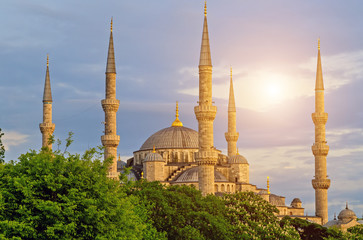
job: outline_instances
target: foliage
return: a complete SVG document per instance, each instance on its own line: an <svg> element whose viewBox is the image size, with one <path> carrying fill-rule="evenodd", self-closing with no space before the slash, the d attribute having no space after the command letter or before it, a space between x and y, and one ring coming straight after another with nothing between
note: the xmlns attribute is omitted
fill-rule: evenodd
<svg viewBox="0 0 363 240"><path fill-rule="evenodd" d="M5 162L5 148L3 144L1 139L4 134L2 131L1 127L0 130L0 164Z"/></svg>
<svg viewBox="0 0 363 240"><path fill-rule="evenodd" d="M291 218L287 216L285 216L281 221L281 225L283 225L287 223L288 222L294 226L295 228L299 233L302 240L308 240L339 239L346 239L343 233L339 230L335 228L327 228L315 223L310 222L306 220L297 218Z"/></svg>
<svg viewBox="0 0 363 240"><path fill-rule="evenodd" d="M150 217L155 227L159 232L163 232L167 234L168 239L233 239L230 230L230 225L224 216L226 209L222 199L211 195L204 198L200 192L194 188L187 186L178 186L176 185L167 187L158 182L149 182L142 180L135 182L129 182L124 185L125 192L131 196L137 196L143 200L143 205L150 210Z"/></svg>
<svg viewBox="0 0 363 240"><path fill-rule="evenodd" d="M224 196L224 200L227 207L227 216L230 221L236 236L241 236L237 239L300 239L299 235L296 231L287 221L285 225L281 226L280 227L278 219L273 213L278 213L277 208L261 198L261 197L251 192L237 192L239 193L229 194Z"/></svg>
<svg viewBox="0 0 363 240"><path fill-rule="evenodd" d="M122 191L119 182L106 178L107 170L111 161L107 160L103 162L99 159L96 149L91 149L81 156L77 154L61 154L45 148L39 152L31 151L20 156L18 162L11 161L0 166L0 239L157 239L158 234L149 221L147 209L143 208L136 196L128 196Z"/></svg>
<svg viewBox="0 0 363 240"><path fill-rule="evenodd" d="M363 240L363 226L362 224L360 225L355 226L347 229L348 233L349 235L350 233L350 239L352 239Z"/></svg>

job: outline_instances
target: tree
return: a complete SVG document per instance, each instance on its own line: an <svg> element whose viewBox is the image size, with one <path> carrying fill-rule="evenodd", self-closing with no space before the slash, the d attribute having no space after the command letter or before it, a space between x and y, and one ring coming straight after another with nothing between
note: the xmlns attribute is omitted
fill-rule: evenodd
<svg viewBox="0 0 363 240"><path fill-rule="evenodd" d="M150 210L150 217L156 229L160 232L166 232L168 239L233 239L231 231L231 226L225 217L226 209L223 200L218 197L210 195L206 197L202 196L200 191L192 187L175 185L171 186L165 186L158 182L149 182L142 180L135 182L130 182L124 185L124 189L129 196L136 196L144 200L142 204Z"/></svg>
<svg viewBox="0 0 363 240"><path fill-rule="evenodd" d="M39 152L31 151L20 156L18 162L11 161L0 166L0 239L158 239L159 234L149 221L147 209L143 208L136 196L127 196L122 190L118 181L108 179L106 175L110 160L102 162L95 149L88 150L84 155L74 154L61 154L57 151L53 152L46 148Z"/></svg>
<svg viewBox="0 0 363 240"><path fill-rule="evenodd" d="M294 226L297 231L298 231L300 236L302 240L313 240L334 239L350 239L345 236L340 230L333 228L327 228L315 223L310 222L306 220L297 218L293 218L293 219L288 216L285 216L281 221L282 226L288 223Z"/></svg>
<svg viewBox="0 0 363 240"><path fill-rule="evenodd" d="M273 214L278 212L277 208L261 198L261 197L252 192L240 192L232 194L228 194L224 196L225 205L227 206L227 217L233 227L234 236L240 236L236 239L300 239L299 235L295 229L286 221L285 225L280 226L278 218Z"/></svg>
<svg viewBox="0 0 363 240"><path fill-rule="evenodd" d="M1 139L4 134L2 131L1 127L0 129L0 164L5 162L5 148L2 142L2 139Z"/></svg>

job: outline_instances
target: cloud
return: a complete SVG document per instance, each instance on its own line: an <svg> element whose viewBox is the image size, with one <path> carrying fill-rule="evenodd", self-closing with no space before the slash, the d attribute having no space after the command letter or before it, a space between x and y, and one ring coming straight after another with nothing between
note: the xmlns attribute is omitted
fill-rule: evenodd
<svg viewBox="0 0 363 240"><path fill-rule="evenodd" d="M28 139L29 135L23 134L16 131L8 131L4 130L3 143L6 151L10 150L11 147L17 146L22 144L28 141Z"/></svg>

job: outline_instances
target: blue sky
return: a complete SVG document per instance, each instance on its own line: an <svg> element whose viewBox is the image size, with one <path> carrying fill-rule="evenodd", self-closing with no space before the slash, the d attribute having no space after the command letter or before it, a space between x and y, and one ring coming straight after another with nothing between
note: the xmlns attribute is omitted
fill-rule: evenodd
<svg viewBox="0 0 363 240"><path fill-rule="evenodd" d="M101 144L103 113L100 102L104 97L105 71L109 33L110 17L114 18L114 38L117 72L117 97L121 102L117 115L118 133L121 138L118 150L124 161L153 133L172 124L174 117L175 101L179 101L180 119L186 127L197 129L193 108L197 104L198 66L203 19L203 1L146 1L39 1L14 0L3 1L0 10L0 63L1 83L0 126L5 133L6 160L15 159L29 149L40 149L41 137L38 124L42 121L42 100L46 63L46 53L50 58L50 73L53 97L53 121L56 125L55 136L63 141L69 131L76 133L70 151L79 152ZM310 148L314 140L314 127L310 116L314 109L314 88L316 70L317 38L321 37L321 49L325 89L326 111L329 115L327 126L327 140L330 147L328 158L328 174L332 182L329 192L329 217L344 208L346 200L359 217L363 215L363 160L363 96L360 92L363 88L362 2L357 0L347 1L324 0L320 1L285 1L237 0L223 1L209 0L208 5L208 19L213 69L213 97L218 110L214 126L216 147L226 152L224 133L227 127L227 103L230 65L232 65L237 108L237 129L241 135L238 142L239 151L250 162L250 182L264 188L269 175L272 193L286 196L286 205L295 197L300 197L308 215L314 214L314 191L310 183L314 173L314 158Z"/></svg>

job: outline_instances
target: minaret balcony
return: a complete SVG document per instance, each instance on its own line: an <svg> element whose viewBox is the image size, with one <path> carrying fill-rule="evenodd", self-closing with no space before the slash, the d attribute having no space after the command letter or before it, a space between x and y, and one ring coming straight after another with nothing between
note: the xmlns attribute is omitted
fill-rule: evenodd
<svg viewBox="0 0 363 240"><path fill-rule="evenodd" d="M239 137L239 133L237 132L233 133L227 132L226 131L225 136L227 142L233 141L231 142L237 142L237 141Z"/></svg>
<svg viewBox="0 0 363 240"><path fill-rule="evenodd" d="M116 99L105 99L101 100L101 103L104 111L107 112L111 111L113 112L117 112L117 111L119 107L120 101Z"/></svg>
<svg viewBox="0 0 363 240"><path fill-rule="evenodd" d="M215 165L217 162L218 156L218 152L212 149L209 151L204 151L206 150L199 151L194 153L195 158L198 165Z"/></svg>
<svg viewBox="0 0 363 240"><path fill-rule="evenodd" d="M194 112L195 110L196 117L198 121L201 120L213 121L215 118L217 110L217 107L212 105L201 105L194 107Z"/></svg>
<svg viewBox="0 0 363 240"><path fill-rule="evenodd" d="M51 132L51 133L53 132L55 128L55 124L53 123L41 123L39 124L40 130L43 133L47 133Z"/></svg>
<svg viewBox="0 0 363 240"><path fill-rule="evenodd" d="M324 142L322 143L314 143L312 147L312 151L314 156L327 156L329 151L329 146Z"/></svg>
<svg viewBox="0 0 363 240"><path fill-rule="evenodd" d="M328 189L330 187L330 183L331 183L330 179L313 179L312 181L312 185L314 189Z"/></svg>
<svg viewBox="0 0 363 240"><path fill-rule="evenodd" d="M119 143L120 140L120 136L116 135L105 135L101 136L101 139L103 146L108 147L117 147Z"/></svg>
<svg viewBox="0 0 363 240"><path fill-rule="evenodd" d="M328 117L328 113L322 112L324 113L319 113L319 112L317 113L312 113L312 119L315 125L325 125L327 121Z"/></svg>

